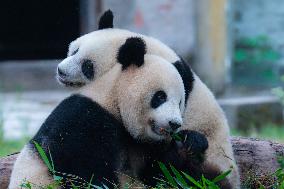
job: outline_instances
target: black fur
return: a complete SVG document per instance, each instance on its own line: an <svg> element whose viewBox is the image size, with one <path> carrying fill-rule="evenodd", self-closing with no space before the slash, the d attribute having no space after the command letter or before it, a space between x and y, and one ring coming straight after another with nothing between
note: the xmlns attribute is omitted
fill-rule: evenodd
<svg viewBox="0 0 284 189"><path fill-rule="evenodd" d="M152 108L154 108L154 109L159 107L159 106L167 101L167 94L163 91L157 91L154 95L151 100L151 104L150 102Z"/></svg>
<svg viewBox="0 0 284 189"><path fill-rule="evenodd" d="M111 10L107 10L107 12L106 10L100 18L99 23L98 30L109 28L113 28L113 18L114 18L113 14Z"/></svg>
<svg viewBox="0 0 284 189"><path fill-rule="evenodd" d="M122 68L123 70L125 69L132 64L137 66L139 67L143 65L144 63L144 56L146 53L146 45L143 39L139 37L131 37L126 40L126 41L119 49L117 57L118 62L121 64L122 64Z"/></svg>
<svg viewBox="0 0 284 189"><path fill-rule="evenodd" d="M142 158L146 161L144 166L139 172L139 177L146 185L151 186L155 186L157 182L156 178L161 178L162 174L161 170L158 165L158 161L163 163L168 166L170 165L174 166L177 170L186 172L187 173L196 179L200 179L202 174L207 172L202 169L204 158L205 153L208 147L208 141L204 135L195 131L183 130L178 133L182 140L180 141L173 141L168 145L162 144L148 145L144 147L144 154L148 154L148 158ZM213 175L218 176L219 171L217 172Z"/></svg>
<svg viewBox="0 0 284 189"><path fill-rule="evenodd" d="M94 77L94 65L92 61L90 60L84 60L82 63L82 64L81 68L83 73L88 80L92 80Z"/></svg>
<svg viewBox="0 0 284 189"><path fill-rule="evenodd" d="M43 147L48 155L48 149L49 149L55 166L55 170L61 172L79 176L88 181L89 181L93 173L94 175L93 184L99 185L106 180L102 179L105 178L113 182L118 182L114 172L118 166L119 157L122 147L121 142L125 135L125 130L121 123L118 121L108 112L99 105L88 98L78 95L73 95L63 101L62 101L50 115L43 124L40 129L32 140L36 141Z"/></svg>
<svg viewBox="0 0 284 189"><path fill-rule="evenodd" d="M173 141L168 145L162 143L158 143L150 145L146 143L140 145L139 150L142 150L143 154L141 159L144 160L144 166L138 171L138 177L145 185L155 187L157 183L157 178L163 178L160 167L158 165L158 161L164 163L169 169L169 165L174 166L178 171L182 171L188 174L197 180L200 180L203 174L207 179L213 180L216 177L222 173L218 167L204 162L206 151L208 147L208 142L205 136L197 131L187 130L182 130L177 134L181 137L182 141ZM233 189L229 182L227 178L216 183L223 189ZM192 186L192 183L188 182L188 186Z"/></svg>
<svg viewBox="0 0 284 189"><path fill-rule="evenodd" d="M185 92L185 102L187 102L187 100L191 91L192 91L194 82L194 78L193 73L191 69L187 63L180 57L180 60L179 60L172 64L176 67L176 68L181 76L184 84Z"/></svg>

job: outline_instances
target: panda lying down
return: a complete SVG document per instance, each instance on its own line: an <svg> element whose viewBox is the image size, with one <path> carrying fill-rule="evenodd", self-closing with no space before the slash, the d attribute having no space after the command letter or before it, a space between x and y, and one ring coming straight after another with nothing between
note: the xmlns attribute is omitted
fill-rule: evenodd
<svg viewBox="0 0 284 189"><path fill-rule="evenodd" d="M45 121L38 132L24 148L17 159L12 172L9 188L16 189L25 179L37 185L45 185L51 183L53 179L47 168L43 163L33 145L32 141L38 142L44 149L46 153L51 153L56 171L78 176L88 181L94 173L93 184L99 185L103 183L110 186L109 181L123 186L127 181L125 174L142 182L147 185L155 185L155 178L159 177L160 170L157 166L157 161L170 163L180 170L185 171L198 178L203 174L211 179L218 175L211 167L203 164L203 158L208 145L206 137L196 131L184 130L178 130L182 123L182 114L184 110L185 100L183 82L178 72L174 66L158 56L146 54L145 42L140 38L129 38L120 48L117 58L119 63L103 77L83 87L80 92L69 97L61 102ZM176 131L183 140L179 141L173 141L169 135ZM156 74L157 69L162 72ZM66 181L66 185L71 184Z"/></svg>

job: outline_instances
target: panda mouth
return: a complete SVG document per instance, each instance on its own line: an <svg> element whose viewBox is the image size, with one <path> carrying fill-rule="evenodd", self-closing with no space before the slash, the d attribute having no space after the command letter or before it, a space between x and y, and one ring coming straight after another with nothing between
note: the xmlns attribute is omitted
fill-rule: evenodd
<svg viewBox="0 0 284 189"><path fill-rule="evenodd" d="M80 87L86 84L83 82L75 82L67 81L59 76L58 75L57 79L59 82L60 83L68 87Z"/></svg>
<svg viewBox="0 0 284 189"><path fill-rule="evenodd" d="M151 123L149 123L151 127L151 130L156 134L160 136L170 136L174 133L171 131L170 131L163 127L157 126L155 123L155 121L148 121Z"/></svg>

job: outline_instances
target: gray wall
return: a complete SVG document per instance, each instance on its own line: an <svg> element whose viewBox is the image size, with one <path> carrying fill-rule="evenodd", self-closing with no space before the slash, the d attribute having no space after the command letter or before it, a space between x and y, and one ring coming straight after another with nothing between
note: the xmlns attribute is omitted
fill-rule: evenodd
<svg viewBox="0 0 284 189"><path fill-rule="evenodd" d="M234 18L234 35L236 39L242 37L252 37L260 35L267 35L276 46L280 52L284 53L284 1L282 0L232 0L233 6L235 11Z"/></svg>
<svg viewBox="0 0 284 189"><path fill-rule="evenodd" d="M114 11L115 19L115 26L119 28L123 28L131 30L137 32L149 35L159 39L163 42L168 45L172 48L178 53L186 57L192 53L194 44L194 11L193 0L157 0L153 1L147 0L104 0L102 6L102 10L111 9Z"/></svg>

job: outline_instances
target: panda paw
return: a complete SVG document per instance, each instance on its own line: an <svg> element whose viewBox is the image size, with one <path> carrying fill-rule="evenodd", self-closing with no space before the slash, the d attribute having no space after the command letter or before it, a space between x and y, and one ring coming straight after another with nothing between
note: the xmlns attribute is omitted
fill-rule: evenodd
<svg viewBox="0 0 284 189"><path fill-rule="evenodd" d="M208 147L208 141L206 137L202 134L196 131L190 130L183 130L179 132L176 134L180 137L180 141L176 141L175 140L178 153L180 156L186 159L190 158L191 159L195 158L194 159L202 161L206 151Z"/></svg>

